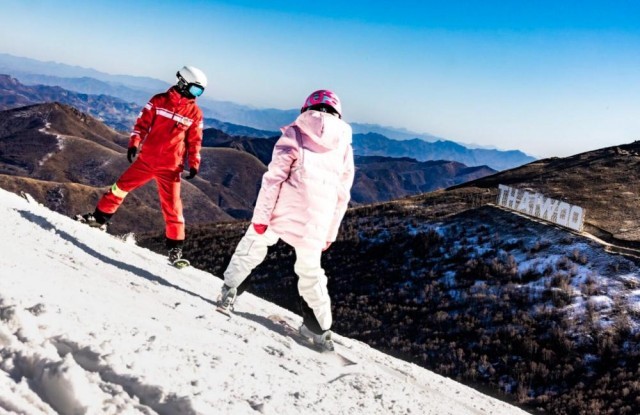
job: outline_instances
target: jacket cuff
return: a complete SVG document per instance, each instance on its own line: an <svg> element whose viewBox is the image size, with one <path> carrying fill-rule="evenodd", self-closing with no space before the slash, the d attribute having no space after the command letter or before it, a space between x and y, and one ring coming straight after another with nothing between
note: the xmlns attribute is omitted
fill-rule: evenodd
<svg viewBox="0 0 640 415"><path fill-rule="evenodd" d="M189 160L189 167L191 168L195 168L198 172L199 170L200 164L200 160Z"/></svg>
<svg viewBox="0 0 640 415"><path fill-rule="evenodd" d="M256 210L251 220L252 223L260 224L269 225L270 219L267 215L261 214L263 213Z"/></svg>
<svg viewBox="0 0 640 415"><path fill-rule="evenodd" d="M140 136L136 134L135 135L131 135L129 142L129 147L139 147L141 140Z"/></svg>

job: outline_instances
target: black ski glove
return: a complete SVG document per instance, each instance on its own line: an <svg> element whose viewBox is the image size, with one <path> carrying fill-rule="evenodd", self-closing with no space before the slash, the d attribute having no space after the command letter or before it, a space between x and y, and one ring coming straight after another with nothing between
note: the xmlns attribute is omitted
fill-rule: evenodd
<svg viewBox="0 0 640 415"><path fill-rule="evenodd" d="M134 146L130 147L129 147L127 151L127 158L130 163L132 163L137 154L138 148Z"/></svg>
<svg viewBox="0 0 640 415"><path fill-rule="evenodd" d="M191 167L189 171L189 175L187 176L186 177L187 180L191 180L192 179L198 174L198 170L192 167Z"/></svg>

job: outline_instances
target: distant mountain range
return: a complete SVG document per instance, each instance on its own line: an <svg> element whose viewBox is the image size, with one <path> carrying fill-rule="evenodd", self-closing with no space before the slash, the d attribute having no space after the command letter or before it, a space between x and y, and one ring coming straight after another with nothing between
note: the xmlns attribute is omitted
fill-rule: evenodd
<svg viewBox="0 0 640 415"><path fill-rule="evenodd" d="M399 141L390 139L382 135L373 133L354 134L353 148L355 154L366 156L409 157L422 161L437 160L454 160L469 166L480 166L485 165L497 170L505 170L537 160L517 150L507 151L484 149L471 149L451 141L441 140L434 142L428 142L418 139L414 139Z"/></svg>
<svg viewBox="0 0 640 415"><path fill-rule="evenodd" d="M116 131L89 115L73 107L58 103L48 103L20 107L0 112L0 186L11 191L28 191L40 202L55 210L68 215L93 210L100 195L115 181L128 165L125 155L129 135ZM187 221L191 224L247 219L251 216L263 174L270 159L277 136L265 139L261 138L232 136L210 127L205 133L200 174L193 181L184 181L182 193ZM379 202L436 189L489 175L496 172L486 167L470 168L453 161L422 162L407 159L356 157L357 171L352 196L352 204ZM114 221L111 229L112 233L145 232L162 227L162 218L157 200L155 183L132 193ZM0 90L0 98L8 96Z"/></svg>
<svg viewBox="0 0 640 415"><path fill-rule="evenodd" d="M9 74L30 85L38 84L63 87L68 90L95 95L108 95L143 106L152 94L166 90L171 84L151 78L107 74L91 69L51 62L45 62L0 53L0 73ZM436 142L432 148L440 146L450 147L454 145L466 148L469 151L454 151L464 159L456 159L437 155L433 158L421 154L422 148L412 151L390 152L376 151L360 155L371 155L411 157L420 161L433 160L452 160L473 166L487 165L497 171L525 164L536 159L517 150L507 151L471 148L427 134L416 133L400 128L386 127L374 124L351 123L355 134L365 134L372 133L393 139L388 147L392 147L396 140L411 140L411 144L419 141ZM211 126L232 134L260 137L268 137L272 131L278 132L279 128L292 122L299 113L298 109L285 110L275 109L258 109L230 102L213 100L204 95L199 101L206 117L214 121ZM405 150L413 145L402 145Z"/></svg>
<svg viewBox="0 0 640 415"><path fill-rule="evenodd" d="M236 124L225 122L212 118L205 118L205 128L212 128L223 132L229 135L234 136L260 138L268 138L278 136L280 135L279 130L273 131L262 130L254 128Z"/></svg>
<svg viewBox="0 0 640 415"><path fill-rule="evenodd" d="M90 78L96 80L102 81L111 85L118 85L149 92L153 92L165 87L168 83L148 77L109 74L92 69L55 62L46 62L28 58L19 57L4 53L0 53L0 73L4 73L25 75L50 77L50 79L75 78Z"/></svg>
<svg viewBox="0 0 640 415"><path fill-rule="evenodd" d="M519 151L506 151L479 149L470 149L450 141L439 141L431 143L418 139L399 141L390 139L382 135L374 133L354 134L354 154L390 157L410 157L419 161L442 160L456 161L469 166L488 166L495 170L503 170L535 160ZM68 104L92 115L118 131L129 132L140 110L136 104L106 95L96 95L74 92L57 86L33 85L25 85L8 75L0 75L0 109L14 108L18 106L47 102L59 102ZM279 135L279 131L262 130L225 122L212 118L205 118L205 128L213 127L230 135L245 137L266 138Z"/></svg>
<svg viewBox="0 0 640 415"><path fill-rule="evenodd" d="M353 188L351 192L352 204L365 204L391 200L443 188L490 175L496 172L485 166L469 167L461 163L445 160L421 162L407 157L406 158L355 156L356 171ZM206 129L204 135L203 144L208 147L222 147L236 149L253 155L266 165L271 160L273 148L278 136L265 139L258 139L247 137L230 136L216 129Z"/></svg>
<svg viewBox="0 0 640 415"><path fill-rule="evenodd" d="M119 131L129 133L139 113L142 106L131 101L104 94L96 94L77 92L59 86L39 85L41 84L30 85L24 84L12 76L0 73L0 110L49 102L58 102L70 105L99 119L109 126ZM249 127L227 123L211 118L205 118L205 127L213 127L234 135L248 135L259 138L270 137L278 134L277 132L260 130ZM48 78L54 80L60 80L61 84L75 83L79 78L74 79L66 78ZM81 78L91 84L110 85L90 78ZM145 97L142 101L146 102L154 93L135 92ZM127 88L122 88L128 91L134 91Z"/></svg>

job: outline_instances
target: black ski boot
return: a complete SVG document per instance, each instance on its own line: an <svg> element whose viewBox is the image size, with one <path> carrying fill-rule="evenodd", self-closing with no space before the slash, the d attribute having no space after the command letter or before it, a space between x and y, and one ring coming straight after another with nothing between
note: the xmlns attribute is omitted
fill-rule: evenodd
<svg viewBox="0 0 640 415"><path fill-rule="evenodd" d="M331 330L323 330L320 325L313 311L306 302L303 297L299 296L299 306L303 319L303 323L299 328L299 334L310 340L317 349L321 351L326 351L330 352L334 351L334 344L332 340L332 334Z"/></svg>
<svg viewBox="0 0 640 415"><path fill-rule="evenodd" d="M183 258L182 259L183 250L182 252L183 241L174 240L167 238L166 241L166 245L168 249L168 259L171 264L177 268L181 269L190 265L189 261Z"/></svg>
<svg viewBox="0 0 640 415"><path fill-rule="evenodd" d="M169 249L168 254L168 256L169 262L173 263L178 260L182 259L182 248L180 247L176 247Z"/></svg>
<svg viewBox="0 0 640 415"><path fill-rule="evenodd" d="M76 215L75 220L88 225L92 227L96 228L102 231L106 231L108 226L108 222L112 215L104 213L96 209L93 213L89 213L82 215Z"/></svg>

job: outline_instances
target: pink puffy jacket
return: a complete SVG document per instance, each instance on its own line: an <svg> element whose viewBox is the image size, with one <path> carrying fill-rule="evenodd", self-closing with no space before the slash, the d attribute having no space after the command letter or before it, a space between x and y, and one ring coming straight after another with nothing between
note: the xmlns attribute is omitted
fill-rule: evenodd
<svg viewBox="0 0 640 415"><path fill-rule="evenodd" d="M257 200L252 222L258 224L266 224L283 240L294 247L321 250L327 242L334 242L337 236L340 224L347 208L354 176L354 166L352 146L352 131L349 125L336 116L319 111L309 110L299 115L293 123L281 129L282 135L275 145L272 158L267 170L262 179L262 184Z"/></svg>

